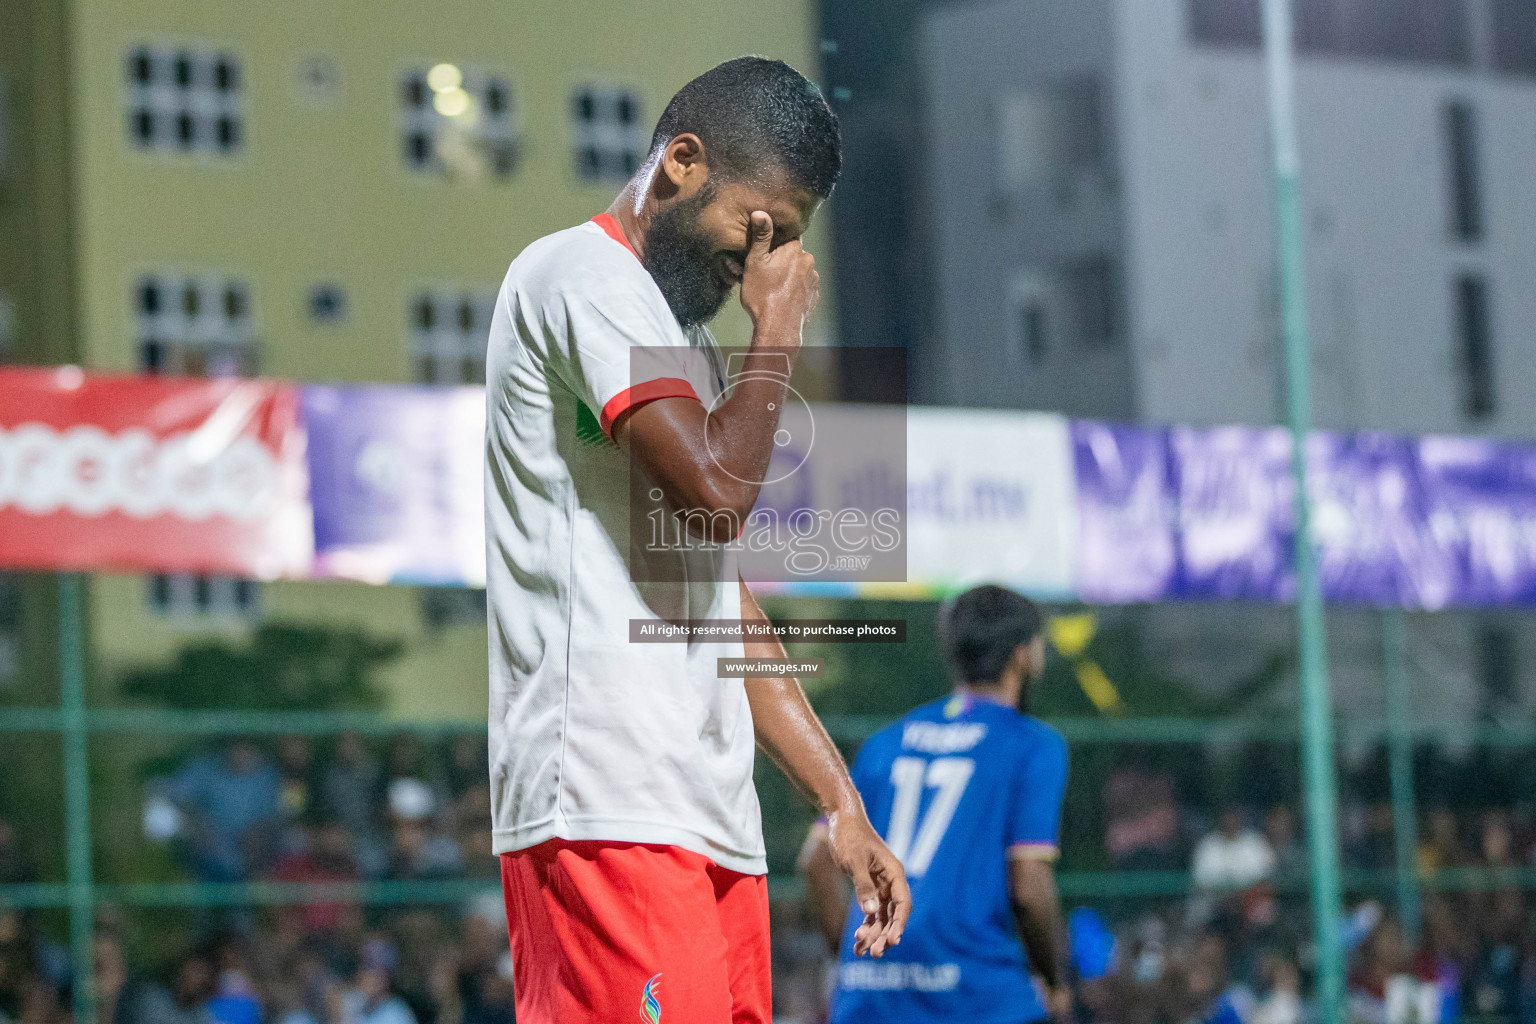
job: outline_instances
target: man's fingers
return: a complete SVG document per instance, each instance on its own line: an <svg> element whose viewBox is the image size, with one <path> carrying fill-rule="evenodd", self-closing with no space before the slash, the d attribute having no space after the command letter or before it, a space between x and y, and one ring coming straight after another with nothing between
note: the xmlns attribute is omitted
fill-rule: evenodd
<svg viewBox="0 0 1536 1024"><path fill-rule="evenodd" d="M886 934L890 945L899 944L912 908L910 889L902 871L893 876L891 887L891 907L889 915L890 919L886 927Z"/></svg>
<svg viewBox="0 0 1536 1024"><path fill-rule="evenodd" d="M866 916L865 922L857 927L855 934L854 951L856 956L861 956L869 951L873 934L878 926L871 916Z"/></svg>
<svg viewBox="0 0 1536 1024"><path fill-rule="evenodd" d="M751 216L751 228L749 242L748 261L764 256L769 252L774 228L771 216L763 211L755 211Z"/></svg>
<svg viewBox="0 0 1536 1024"><path fill-rule="evenodd" d="M849 872L858 905L867 918L871 918L879 912L882 900L879 889L866 865L857 863L850 868Z"/></svg>
<svg viewBox="0 0 1536 1024"><path fill-rule="evenodd" d="M882 905L881 894L867 864L859 860L849 866L849 874L853 885L855 899L865 918L864 923L855 930L855 955L861 955L870 951L882 928L883 923L879 917Z"/></svg>
<svg viewBox="0 0 1536 1024"><path fill-rule="evenodd" d="M911 910L910 890L903 870L893 857L883 859L875 868L881 891L881 928L878 942L882 947L895 945L899 943Z"/></svg>

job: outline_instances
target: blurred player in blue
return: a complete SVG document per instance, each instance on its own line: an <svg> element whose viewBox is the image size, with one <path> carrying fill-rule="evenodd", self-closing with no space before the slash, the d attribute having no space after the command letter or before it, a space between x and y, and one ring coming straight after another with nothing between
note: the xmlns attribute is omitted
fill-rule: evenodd
<svg viewBox="0 0 1536 1024"><path fill-rule="evenodd" d="M1041 612L1026 598L998 586L980 586L958 596L944 611L940 632L956 678L953 695L918 708L865 742L851 773L873 823L905 866L912 891L913 911L900 943L877 962L853 956L853 935L866 916L848 904L842 876L829 854L821 825L809 835L800 860L812 906L829 942L841 949L831 1024L1019 1024L1066 1016L1071 1005L1064 974L1063 935L1053 870L1068 763L1066 742L1053 728L1021 711L1045 664ZM1041 978L1043 992L1032 983L1031 973Z"/></svg>

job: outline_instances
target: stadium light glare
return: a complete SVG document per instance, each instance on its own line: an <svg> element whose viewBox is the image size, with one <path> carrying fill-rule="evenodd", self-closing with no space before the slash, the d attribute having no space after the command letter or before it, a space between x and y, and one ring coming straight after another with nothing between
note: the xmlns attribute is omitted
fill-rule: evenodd
<svg viewBox="0 0 1536 1024"><path fill-rule="evenodd" d="M433 104L437 112L448 117L455 118L464 114L470 106L470 98L468 93L460 88L438 91L434 97Z"/></svg>
<svg viewBox="0 0 1536 1024"><path fill-rule="evenodd" d="M427 84L436 93L441 94L460 90L463 80L462 72L457 66L450 63L440 63L431 68L427 76Z"/></svg>

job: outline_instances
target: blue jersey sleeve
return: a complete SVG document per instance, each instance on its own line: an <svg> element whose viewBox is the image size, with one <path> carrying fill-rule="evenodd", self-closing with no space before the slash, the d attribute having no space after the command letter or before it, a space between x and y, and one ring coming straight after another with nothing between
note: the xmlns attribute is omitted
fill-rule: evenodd
<svg viewBox="0 0 1536 1024"><path fill-rule="evenodd" d="M1058 852L1060 823L1064 792L1068 774L1068 752L1064 739L1053 730L1044 730L1038 742L1031 742L1020 755L1013 783L1013 794L1006 840L1010 855L1041 859L1054 859Z"/></svg>

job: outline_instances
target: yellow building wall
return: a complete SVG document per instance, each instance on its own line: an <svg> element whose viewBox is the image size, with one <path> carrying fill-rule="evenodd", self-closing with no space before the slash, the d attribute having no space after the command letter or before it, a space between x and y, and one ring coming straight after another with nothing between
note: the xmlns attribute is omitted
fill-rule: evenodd
<svg viewBox="0 0 1536 1024"><path fill-rule="evenodd" d="M782 58L816 78L815 12L811 0L574 0L562 3L371 0L270 0L260 3L209 3L204 0L78 0L72 16L80 333L87 366L126 371L136 368L133 284L140 272L165 267L227 272L248 282L263 374L301 381L403 381L409 379L407 300L422 285L498 284L512 258L535 238L586 219L609 205L617 186L583 183L575 174L571 92L579 84L610 81L640 90L643 120L652 124L676 87L719 61L751 52ZM263 617L359 625L406 640L407 655L385 672L393 713L410 717L478 717L485 713L485 627L426 628L414 589L296 581L263 586ZM239 55L244 93L245 145L234 158L209 159L136 150L127 135L125 61L132 47L143 44L207 44ZM507 75L522 146L518 169L502 181L460 182L413 173L402 162L401 73L446 60ZM222 628L238 639L247 626L196 626L151 614L140 577L102 576L91 590L96 659L105 679L127 666L164 661L184 642ZM329 56L340 70L341 88L333 106L312 106L297 84L301 60ZM309 288L322 281L339 283L346 292L347 318L336 326L313 326L304 309ZM745 343L748 321L734 302L716 326L722 342Z"/></svg>
<svg viewBox="0 0 1536 1024"><path fill-rule="evenodd" d="M0 129L7 137L0 141L0 290L10 310L9 339L0 339L0 361L43 364L67 362L75 357L71 295L70 102L68 82L59 80L67 44L67 0L6 0L0 25Z"/></svg>
<svg viewBox="0 0 1536 1024"><path fill-rule="evenodd" d="M289 581L262 585L262 617L286 621L363 627L373 634L402 640L403 655L380 670L378 680L387 695L387 714L408 720L473 720L486 715L486 631L482 625L429 626L420 615L417 589L341 582ZM93 579L93 644L98 660L102 699L115 693L115 676L125 667L165 663L183 644L219 641L240 644L248 638L253 623L235 619L212 618L196 623L149 614L145 600L146 581L139 575L100 575Z"/></svg>

